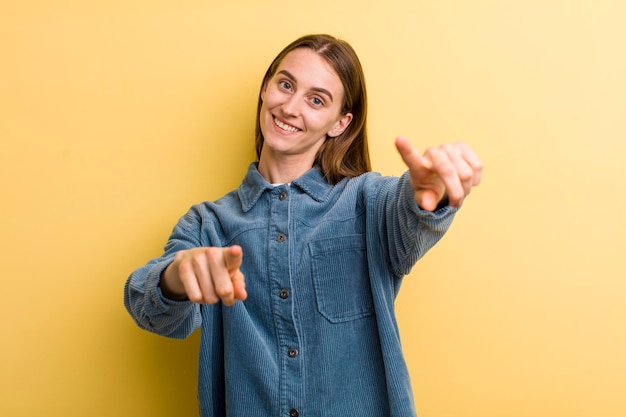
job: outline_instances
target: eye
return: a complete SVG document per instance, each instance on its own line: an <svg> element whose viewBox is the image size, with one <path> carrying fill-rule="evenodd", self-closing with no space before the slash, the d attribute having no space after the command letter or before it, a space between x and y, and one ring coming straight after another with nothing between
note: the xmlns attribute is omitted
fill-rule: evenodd
<svg viewBox="0 0 626 417"><path fill-rule="evenodd" d="M284 80L279 82L279 86L283 89L289 91L292 89L292 86L290 82Z"/></svg>
<svg viewBox="0 0 626 417"><path fill-rule="evenodd" d="M324 105L324 101L318 97L312 97L310 101L316 107L320 107Z"/></svg>

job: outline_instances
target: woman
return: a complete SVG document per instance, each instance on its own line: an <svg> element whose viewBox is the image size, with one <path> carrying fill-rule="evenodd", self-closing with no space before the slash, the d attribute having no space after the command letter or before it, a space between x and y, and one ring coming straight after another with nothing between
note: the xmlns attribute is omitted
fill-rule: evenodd
<svg viewBox="0 0 626 417"><path fill-rule="evenodd" d="M443 236L463 200L480 180L483 165L466 144L442 145L420 154L402 137L395 144L409 170L399 179L370 172L366 133L366 92L362 69L354 50L345 42L326 35L309 35L294 41L279 54L266 72L259 96L256 145L259 161L252 163L240 187L217 201L195 205L177 223L162 255L132 273L125 286L125 305L140 327L169 337L184 338L201 326L199 378L199 399L201 416L302 416L343 415L366 417L415 416L412 392L403 356L393 306L403 277L420 257Z"/></svg>

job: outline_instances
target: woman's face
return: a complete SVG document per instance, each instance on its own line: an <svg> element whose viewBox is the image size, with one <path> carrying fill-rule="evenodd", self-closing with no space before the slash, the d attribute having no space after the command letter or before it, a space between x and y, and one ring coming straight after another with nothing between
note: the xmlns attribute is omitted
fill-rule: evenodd
<svg viewBox="0 0 626 417"><path fill-rule="evenodd" d="M352 119L352 114L340 114L345 93L340 78L326 60L308 48L299 48L288 53L282 61L273 77L268 80L261 93L260 125L264 140L261 158L279 158L287 156L299 156L311 166L319 149L327 137L336 137L344 131Z"/></svg>

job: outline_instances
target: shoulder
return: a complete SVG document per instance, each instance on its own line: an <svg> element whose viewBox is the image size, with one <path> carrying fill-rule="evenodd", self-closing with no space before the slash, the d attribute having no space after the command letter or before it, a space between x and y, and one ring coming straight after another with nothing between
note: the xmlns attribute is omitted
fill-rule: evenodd
<svg viewBox="0 0 626 417"><path fill-rule="evenodd" d="M376 194L395 189L399 184L402 177L390 176L382 175L380 172L367 172L356 177L346 179L346 188L358 188L368 195Z"/></svg>
<svg viewBox="0 0 626 417"><path fill-rule="evenodd" d="M234 205L240 205L238 196L236 190L234 190L215 200L208 200L192 204L180 219L184 223L199 223L208 217L212 217L217 215L219 211L225 209L227 210Z"/></svg>

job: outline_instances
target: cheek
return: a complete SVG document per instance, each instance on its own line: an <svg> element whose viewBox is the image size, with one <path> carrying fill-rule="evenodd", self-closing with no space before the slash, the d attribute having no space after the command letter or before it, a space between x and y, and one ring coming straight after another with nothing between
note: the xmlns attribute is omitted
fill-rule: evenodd
<svg viewBox="0 0 626 417"><path fill-rule="evenodd" d="M274 106L271 96L266 93L261 98L261 106L259 112L259 113L261 120L264 120L268 118L271 113L271 110Z"/></svg>
<svg viewBox="0 0 626 417"><path fill-rule="evenodd" d="M267 94L267 89L268 87L267 82L264 82L264 83L261 89L260 96L261 100L264 101Z"/></svg>
<svg viewBox="0 0 626 417"><path fill-rule="evenodd" d="M324 116L326 117L320 117L315 121L315 125L321 130L324 130L326 134L327 133L335 127L337 123L337 119L334 117Z"/></svg>
<svg viewBox="0 0 626 417"><path fill-rule="evenodd" d="M266 105L266 102L262 102L261 107L259 113L259 123L262 132L265 136L267 127L270 123L269 118L269 112Z"/></svg>
<svg viewBox="0 0 626 417"><path fill-rule="evenodd" d="M280 96L277 91L270 86L261 92L261 100L263 105L266 109L275 107L280 100Z"/></svg>

